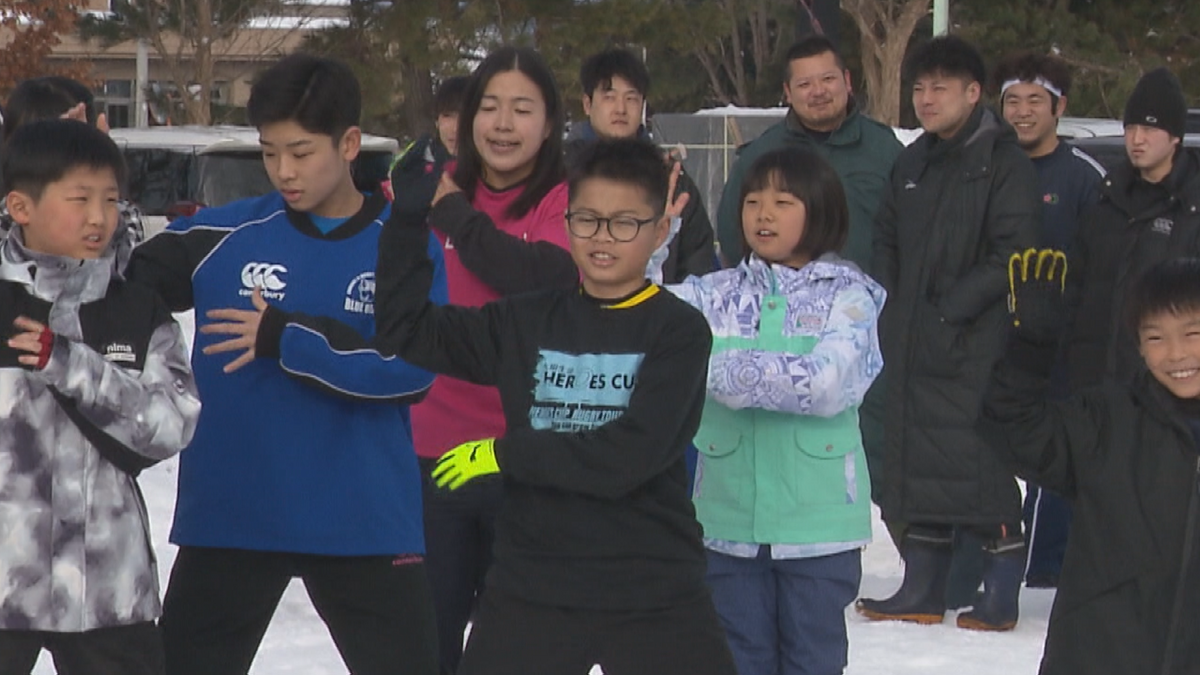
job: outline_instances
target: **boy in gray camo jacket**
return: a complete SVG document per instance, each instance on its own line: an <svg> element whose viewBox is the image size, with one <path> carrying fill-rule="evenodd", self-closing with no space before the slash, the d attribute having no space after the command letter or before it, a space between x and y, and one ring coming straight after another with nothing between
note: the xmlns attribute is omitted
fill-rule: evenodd
<svg viewBox="0 0 1200 675"><path fill-rule="evenodd" d="M67 119L24 124L8 141L1 162L8 214L17 225L0 244L0 325L8 328L0 348L0 674L29 673L43 648L50 652L60 673L144 675L163 673L162 647L155 622L160 612L159 587L146 510L135 476L140 469L178 453L191 439L200 409L184 337L165 306L152 291L124 281L118 268L130 241L118 216L117 198L125 167L118 147L102 131Z"/></svg>

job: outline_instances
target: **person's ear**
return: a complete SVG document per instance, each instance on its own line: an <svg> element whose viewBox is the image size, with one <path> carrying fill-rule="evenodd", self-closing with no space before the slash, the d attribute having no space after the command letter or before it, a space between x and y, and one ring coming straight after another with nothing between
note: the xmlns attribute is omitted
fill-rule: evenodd
<svg viewBox="0 0 1200 675"><path fill-rule="evenodd" d="M973 105L978 103L980 99L982 90L980 83L976 81L972 81L967 85L966 92L967 96L971 103Z"/></svg>
<svg viewBox="0 0 1200 675"><path fill-rule="evenodd" d="M361 149L362 137L362 133L361 128L355 126L347 129L339 143L339 153L345 161L350 162L357 158Z"/></svg>
<svg viewBox="0 0 1200 675"><path fill-rule="evenodd" d="M583 109L585 116L590 117L591 113L592 105L592 96L586 93L582 95L582 103Z"/></svg>
<svg viewBox="0 0 1200 675"><path fill-rule="evenodd" d="M1064 96L1060 96L1058 99L1058 104L1055 111L1055 117L1060 118L1064 115L1066 110L1067 104L1067 98Z"/></svg>
<svg viewBox="0 0 1200 675"><path fill-rule="evenodd" d="M848 92L852 94L854 93L851 74L849 70L845 69L843 72L846 86Z"/></svg>
<svg viewBox="0 0 1200 675"><path fill-rule="evenodd" d="M36 203L29 194L18 190L14 190L9 192L5 198L7 208L9 214L18 225L28 225L31 219L33 209Z"/></svg>

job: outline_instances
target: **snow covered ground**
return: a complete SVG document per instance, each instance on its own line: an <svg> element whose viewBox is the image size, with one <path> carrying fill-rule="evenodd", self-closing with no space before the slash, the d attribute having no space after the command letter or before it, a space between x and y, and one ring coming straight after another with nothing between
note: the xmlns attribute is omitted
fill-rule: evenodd
<svg viewBox="0 0 1200 675"><path fill-rule="evenodd" d="M1000 634L984 634L956 629L952 611L940 626L921 626L893 623L869 623L860 619L851 608L847 612L850 634L850 660L846 675L934 675L968 673L975 675L1036 675L1040 660L1053 591L1022 589L1021 618L1015 632ZM345 675L345 669L322 622L313 611L301 583L293 581L280 604L251 671L252 675ZM149 510L162 583L164 590L176 549L166 541L173 515L177 461L171 460L144 472L140 480ZM875 511L874 543L864 553L862 595L884 598L897 588L903 575L900 559ZM48 655L43 654L34 675L48 675L54 672ZM190 315L180 316L186 331L190 331Z"/></svg>

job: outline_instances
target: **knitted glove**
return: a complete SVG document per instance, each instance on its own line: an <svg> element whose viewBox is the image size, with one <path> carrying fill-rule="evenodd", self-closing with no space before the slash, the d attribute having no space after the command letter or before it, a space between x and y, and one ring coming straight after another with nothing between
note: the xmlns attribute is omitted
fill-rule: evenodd
<svg viewBox="0 0 1200 675"><path fill-rule="evenodd" d="M429 139L424 142L419 141L412 146L394 167L391 178L394 197L392 209L399 221L406 224L423 225L429 212L446 162L449 158L440 144Z"/></svg>
<svg viewBox="0 0 1200 675"><path fill-rule="evenodd" d="M1062 251L1050 249L1037 250L1032 248L1020 253L1014 253L1009 259L1009 276L1010 288L1009 307L1016 335L1031 343L1040 344L1052 344L1057 342L1065 326L1066 304L1064 298L1067 259Z"/></svg>
<svg viewBox="0 0 1200 675"><path fill-rule="evenodd" d="M500 473L495 457L494 448L494 439L485 439L464 443L446 452L437 463L431 475L437 487L453 490L478 477Z"/></svg>

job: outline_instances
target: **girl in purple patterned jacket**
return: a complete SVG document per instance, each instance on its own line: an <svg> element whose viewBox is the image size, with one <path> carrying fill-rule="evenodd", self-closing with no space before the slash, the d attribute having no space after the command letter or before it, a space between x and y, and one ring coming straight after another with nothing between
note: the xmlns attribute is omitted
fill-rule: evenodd
<svg viewBox="0 0 1200 675"><path fill-rule="evenodd" d="M847 663L848 642L843 611L856 596L861 575L861 548L871 539L870 488L856 410L882 365L875 324L886 297L881 286L837 254L848 234L848 212L844 190L833 168L814 152L790 147L764 155L753 165L742 187L742 229L745 252L740 266L689 279L669 289L704 313L713 332L706 407L696 443L700 453L693 494L698 518L704 526L709 563L708 580L741 675L840 674Z"/></svg>

